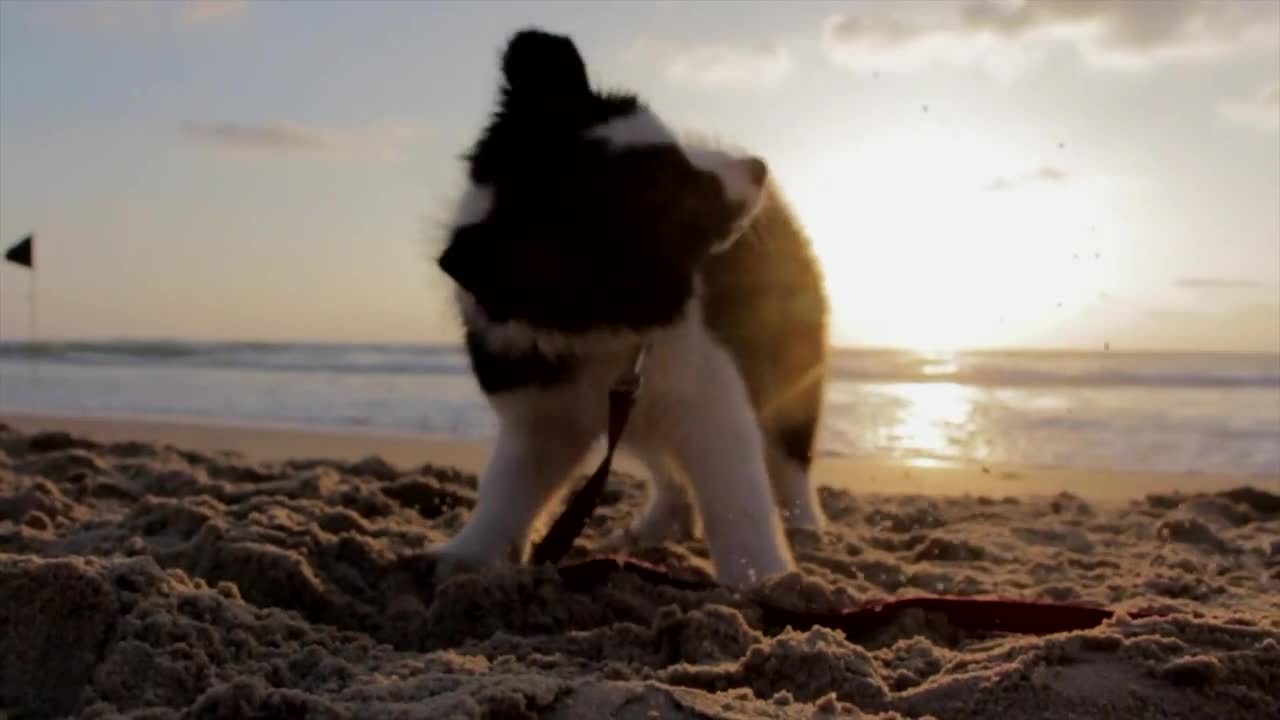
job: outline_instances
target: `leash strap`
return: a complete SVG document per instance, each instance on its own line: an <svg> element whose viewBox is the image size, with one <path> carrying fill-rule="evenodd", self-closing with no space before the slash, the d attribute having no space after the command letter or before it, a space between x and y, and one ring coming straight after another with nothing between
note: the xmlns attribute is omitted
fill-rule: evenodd
<svg viewBox="0 0 1280 720"><path fill-rule="evenodd" d="M609 392L607 448L602 462L585 484L572 497L566 508L543 538L533 549L531 559L532 564L558 563L572 548L574 542L584 528L587 520L597 506L607 483L614 455L642 385L642 371L649 347L646 343L638 348L631 364L615 382Z"/></svg>
<svg viewBox="0 0 1280 720"><path fill-rule="evenodd" d="M1093 628L1113 618L1115 611L1104 608L992 597L938 596L926 595L875 600L833 612L818 612L796 609L758 600L754 603L762 612L763 623L772 632L788 627L802 631L818 626L840 631L853 643L868 633L891 624L900 612L911 609L943 615L952 626L959 629L1036 635L1047 635ZM712 579L700 577L676 577L662 567L631 558L604 556L558 567L560 577L568 589L578 592L587 591L604 583L615 573L627 573L648 583L689 591L705 591L718 587ZM1161 616L1157 611L1143 610L1127 612L1131 619L1140 620Z"/></svg>

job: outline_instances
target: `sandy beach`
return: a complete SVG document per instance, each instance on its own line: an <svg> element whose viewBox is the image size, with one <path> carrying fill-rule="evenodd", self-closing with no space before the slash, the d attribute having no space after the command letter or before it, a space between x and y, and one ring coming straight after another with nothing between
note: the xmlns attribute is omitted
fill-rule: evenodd
<svg viewBox="0 0 1280 720"><path fill-rule="evenodd" d="M0 709L10 717L745 718L864 717L900 718L1266 718L1280 712L1280 479L1072 471L995 467L913 467L850 459L820 462L821 500L833 523L826 532L791 534L800 569L751 595L656 585L622 572L588 588L569 588L552 568L519 568L458 577L432 588L427 548L453 533L470 510L485 445L406 436L346 434L152 420L82 419L5 415L0 437ZM904 612L865 635L768 627L754 601L763 598L800 609L833 609L922 594L1012 597L1116 609L1118 616L1094 629L1040 636L958 630L937 614ZM643 502L642 486L625 462L571 559L581 559ZM635 553L682 576L704 577L710 571L704 546L692 542Z"/></svg>

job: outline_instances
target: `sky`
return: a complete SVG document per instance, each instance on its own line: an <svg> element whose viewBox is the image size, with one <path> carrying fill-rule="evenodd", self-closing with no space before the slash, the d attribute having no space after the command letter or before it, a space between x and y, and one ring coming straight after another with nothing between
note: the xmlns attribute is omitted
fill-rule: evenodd
<svg viewBox="0 0 1280 720"><path fill-rule="evenodd" d="M813 241L826 274L837 345L927 348L1003 347L1280 352L1280 2L1269 0L1013 0L937 2L388 2L193 0L36 2L0 0L0 244L37 233L39 336L46 338L163 338L282 341L449 342L458 338L447 280L433 262L450 209L463 189L462 155L493 108L501 47L514 30L533 25L574 37L598 86L632 89L676 128L721 138L763 155ZM29 272L0 266L0 339L27 336Z"/></svg>

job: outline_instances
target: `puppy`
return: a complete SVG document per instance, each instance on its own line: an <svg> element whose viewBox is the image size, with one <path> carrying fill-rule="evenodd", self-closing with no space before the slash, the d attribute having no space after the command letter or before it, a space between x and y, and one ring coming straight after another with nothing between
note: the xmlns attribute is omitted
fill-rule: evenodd
<svg viewBox="0 0 1280 720"><path fill-rule="evenodd" d="M593 90L582 58L570 38L529 28L512 35L502 57L503 80L496 109L467 158L470 183L437 262L454 283L473 375L500 419L496 445L479 482L477 507L463 528L435 553L445 562L478 565L526 559L531 530L607 426L607 393L643 342L649 347L642 388L621 447L641 461L651 474L651 498L644 512L612 544L653 544L703 533L720 583L742 589L795 567L783 526L818 528L824 523L809 473L825 378L828 308L821 275L808 239L759 158L684 142L634 94Z"/></svg>

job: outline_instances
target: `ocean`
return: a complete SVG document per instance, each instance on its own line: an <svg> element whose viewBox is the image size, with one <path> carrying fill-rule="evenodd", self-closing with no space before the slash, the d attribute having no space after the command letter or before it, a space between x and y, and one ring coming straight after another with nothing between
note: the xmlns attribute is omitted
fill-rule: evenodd
<svg viewBox="0 0 1280 720"><path fill-rule="evenodd" d="M890 458L918 464L972 462L1026 466L1214 473L1245 477L1280 474L1280 355L1250 355L994 352L924 354L902 351L838 350L832 356L819 449L822 455ZM464 351L456 346L151 342L0 343L0 411L116 417L164 417L394 433L419 433L468 439L492 437L496 419L470 376Z"/></svg>

